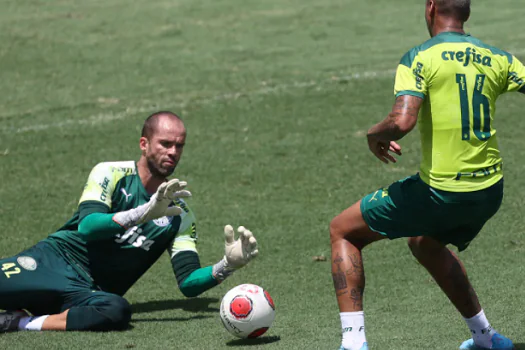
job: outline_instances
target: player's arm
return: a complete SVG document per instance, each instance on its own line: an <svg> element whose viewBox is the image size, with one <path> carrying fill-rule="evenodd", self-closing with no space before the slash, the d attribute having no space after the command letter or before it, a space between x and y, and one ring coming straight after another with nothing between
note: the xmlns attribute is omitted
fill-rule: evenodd
<svg viewBox="0 0 525 350"><path fill-rule="evenodd" d="M424 58L419 55L418 51L415 49L408 52L402 59L398 67L396 74L394 90L396 99L392 110L384 120L370 128L367 134L368 144L371 151L378 159L385 163L392 162L396 162L396 159L388 152L392 152L401 155L401 149L400 145L394 142L402 138L412 130L416 125L419 112L427 92L429 82L428 75L428 64L424 63Z"/></svg>
<svg viewBox="0 0 525 350"><path fill-rule="evenodd" d="M253 258L258 254L257 245L256 241L251 232L242 227L239 228L240 238L235 241L233 229L230 225L225 227L225 255L217 264L205 267L201 267L199 258L196 247L196 241L197 239L194 222L191 222L183 232L177 235L172 245L168 251L170 255L173 269L181 292L187 297L195 297L212 288L220 283L235 271L244 266ZM181 226L186 226L183 220ZM190 211L189 215L193 216Z"/></svg>
<svg viewBox="0 0 525 350"><path fill-rule="evenodd" d="M408 94L397 97L391 113L381 122L368 129L367 137L369 148L374 155L380 160L385 163L398 161L389 152L401 155L401 147L396 141L402 138L407 134L415 127L420 107L423 101L420 97L413 96Z"/></svg>
<svg viewBox="0 0 525 350"><path fill-rule="evenodd" d="M368 136L384 142L396 141L402 138L412 130L416 125L418 116L423 100L422 98L406 94L397 97L391 112L389 114L383 121L370 128L368 132Z"/></svg>
<svg viewBox="0 0 525 350"><path fill-rule="evenodd" d="M525 67L516 57L512 56L512 60L509 64L509 72L505 89L505 92L517 91L521 93L525 94Z"/></svg>
<svg viewBox="0 0 525 350"><path fill-rule="evenodd" d="M173 216L181 214L181 208L174 206L168 207L175 198L192 195L183 189L186 184L177 180L172 180L159 186L157 193L152 196L149 202L133 209L116 213L111 213L113 195L117 182L122 178L123 174L115 169L108 163L100 163L91 171L79 203L79 221L78 232L88 241L104 239L112 237L118 233L122 234L127 229L135 225L164 216Z"/></svg>
<svg viewBox="0 0 525 350"><path fill-rule="evenodd" d="M115 176L112 165L108 163L98 163L92 170L88 178L79 202L78 213L79 211L79 221L78 232L83 236L85 240L92 240L104 238L107 235L113 235L117 233L123 233L124 229L113 221L111 212L112 206L112 196L115 189L116 183L119 179L119 176Z"/></svg>

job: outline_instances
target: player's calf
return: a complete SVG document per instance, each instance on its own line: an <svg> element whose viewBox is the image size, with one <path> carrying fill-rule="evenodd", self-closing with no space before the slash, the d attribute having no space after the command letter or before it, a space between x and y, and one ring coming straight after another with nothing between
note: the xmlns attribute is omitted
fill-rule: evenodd
<svg viewBox="0 0 525 350"><path fill-rule="evenodd" d="M409 246L413 254L422 266L424 266L447 296L464 318L470 318L481 312L481 307L479 303L478 298L468 278L462 263L456 255L443 244L430 237L411 237L408 241Z"/></svg>
<svg viewBox="0 0 525 350"><path fill-rule="evenodd" d="M330 225L330 233L332 253L332 274L335 290L340 312L342 331L342 349L357 350L367 350L364 321L363 297L365 282L361 251L368 244L385 237L371 230L364 220L360 208L360 202L358 202L333 219Z"/></svg>
<svg viewBox="0 0 525 350"><path fill-rule="evenodd" d="M88 299L85 306L76 306L69 309L60 314L37 316L29 316L25 311L9 311L4 313L0 313L0 332L8 332L21 330L46 331L107 331L122 330L128 328L131 320L131 307L125 299L117 295L101 292L93 292L93 298Z"/></svg>

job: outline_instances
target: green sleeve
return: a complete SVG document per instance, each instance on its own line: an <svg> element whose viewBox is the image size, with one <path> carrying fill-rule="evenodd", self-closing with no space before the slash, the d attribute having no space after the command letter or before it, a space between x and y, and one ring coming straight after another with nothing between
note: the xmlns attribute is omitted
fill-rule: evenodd
<svg viewBox="0 0 525 350"><path fill-rule="evenodd" d="M110 209L109 206L104 203L103 203L96 201L86 201L82 203L81 202L78 208L79 218L80 223L85 217L93 213L109 213Z"/></svg>
<svg viewBox="0 0 525 350"><path fill-rule="evenodd" d="M179 285L181 292L187 297L195 297L201 294L207 290L212 288L218 285L218 281L213 277L212 272L213 266L208 266L194 271L185 279L183 283Z"/></svg>
<svg viewBox="0 0 525 350"><path fill-rule="evenodd" d="M79 224L78 229L79 234L81 234L86 241L91 241L105 239L113 237L116 234L121 234L125 232L125 229L115 222L113 220L113 214L96 212L85 216Z"/></svg>
<svg viewBox="0 0 525 350"><path fill-rule="evenodd" d="M176 276L179 288L185 297L196 297L214 286L218 285L218 281L214 278L212 273L213 267L211 266L201 268L199 257L197 253L193 251L181 251L172 257L172 264L173 270Z"/></svg>

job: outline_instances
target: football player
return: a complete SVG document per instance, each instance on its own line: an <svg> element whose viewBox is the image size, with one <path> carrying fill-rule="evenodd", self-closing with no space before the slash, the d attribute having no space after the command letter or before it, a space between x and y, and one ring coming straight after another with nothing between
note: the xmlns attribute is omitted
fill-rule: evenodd
<svg viewBox="0 0 525 350"><path fill-rule="evenodd" d="M514 91L525 93L525 68L516 57L465 33L464 26L470 15L470 0L426 0L425 17L431 39L407 52L400 61L395 80L395 103L390 114L368 131L368 144L372 153L384 163L396 162L395 154L401 155L401 146L396 142L412 130L419 120L422 150L422 159L419 173L372 192L334 218L330 226L332 253L332 273L342 324L342 343L340 349L353 350L368 350L364 329L363 298L365 279L361 252L363 248L373 242L387 238L409 237L408 244L414 256L426 268L466 321L473 337L460 345L462 350L485 349L512 350L512 342L492 328L481 306L459 258L445 246L452 243L461 251L467 248L485 224L499 209L503 195L502 160L493 123L496 99L503 93Z"/></svg>
<svg viewBox="0 0 525 350"><path fill-rule="evenodd" d="M174 171L181 157L185 143L186 131L183 121L174 113L162 111L149 116L145 122L139 143L142 154L138 161L104 162L95 166L88 177L75 214L63 227L32 247L12 257L0 260L0 308L8 311L0 315L0 331L32 330L79 331L107 331L127 328L131 318L131 306L123 297L127 290L167 251L181 292L188 297L197 296L220 283L235 271L249 263L258 253L256 239L250 231L242 226L238 228L239 239L235 239L233 226L225 226L225 256L213 266L201 267L197 250L197 230L194 214L183 199L192 195L186 188L186 182L168 178Z"/></svg>

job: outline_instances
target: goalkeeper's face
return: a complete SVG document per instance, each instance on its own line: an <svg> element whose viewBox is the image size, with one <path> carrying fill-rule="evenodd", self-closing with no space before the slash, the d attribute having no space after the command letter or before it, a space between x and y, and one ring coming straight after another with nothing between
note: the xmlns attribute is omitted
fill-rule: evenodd
<svg viewBox="0 0 525 350"><path fill-rule="evenodd" d="M164 178L170 176L174 171L179 161L182 154L186 136L186 131L183 123L179 120L175 120L171 118L161 118L157 123L152 134L148 137L142 137L140 141L140 145L143 153L143 157L145 157L150 171L154 176Z"/></svg>

